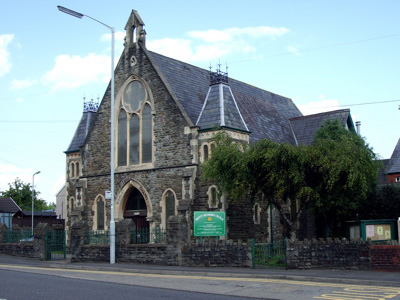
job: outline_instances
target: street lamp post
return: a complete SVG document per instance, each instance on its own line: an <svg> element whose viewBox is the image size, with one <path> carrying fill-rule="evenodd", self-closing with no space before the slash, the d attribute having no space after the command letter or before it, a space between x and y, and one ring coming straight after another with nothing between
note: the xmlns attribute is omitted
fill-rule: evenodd
<svg viewBox="0 0 400 300"><path fill-rule="evenodd" d="M34 188L35 190L34 185L34 176L40 173L42 171L38 171L34 173L32 177L32 193L31 191L32 197L32 214L31 219L32 225L31 223L32 227L32 239L34 235Z"/></svg>
<svg viewBox="0 0 400 300"><path fill-rule="evenodd" d="M114 208L114 43L114 36L115 32L114 28L107 25L102 22L91 17L69 9L61 6L57 6L59 11L63 12L72 16L82 19L84 16L93 20L101 24L111 30L111 37L112 35L111 44L111 122L111 149L110 166L111 188L111 208L110 231L110 264L115 264L115 231Z"/></svg>

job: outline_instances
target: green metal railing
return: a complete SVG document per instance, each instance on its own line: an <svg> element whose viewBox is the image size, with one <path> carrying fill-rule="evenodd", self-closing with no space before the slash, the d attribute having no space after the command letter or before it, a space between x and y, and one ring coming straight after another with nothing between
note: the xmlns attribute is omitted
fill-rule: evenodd
<svg viewBox="0 0 400 300"><path fill-rule="evenodd" d="M62 260L66 259L66 232L63 230L51 231L53 230L48 230L47 232L46 230L45 243L45 259L48 260Z"/></svg>
<svg viewBox="0 0 400 300"><path fill-rule="evenodd" d="M254 239L252 239L252 268L273 268L286 269L286 255L287 241L286 239L280 242L270 243L254 243Z"/></svg>
<svg viewBox="0 0 400 300"><path fill-rule="evenodd" d="M110 235L108 230L99 230L97 231L89 231L85 233L85 243L88 244L109 244L110 242Z"/></svg>
<svg viewBox="0 0 400 300"><path fill-rule="evenodd" d="M132 231L131 232L131 243L133 244L154 243L162 243L166 241L166 231L162 229L156 228L157 229L141 228L140 229L136 229Z"/></svg>
<svg viewBox="0 0 400 300"><path fill-rule="evenodd" d="M6 231L5 234L5 242L8 243L28 242L33 241L32 232L31 230L18 230L16 231Z"/></svg>

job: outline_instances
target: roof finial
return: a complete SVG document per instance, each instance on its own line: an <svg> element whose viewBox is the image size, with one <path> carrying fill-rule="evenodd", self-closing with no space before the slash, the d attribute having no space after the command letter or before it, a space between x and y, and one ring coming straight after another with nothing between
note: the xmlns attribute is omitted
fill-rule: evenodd
<svg viewBox="0 0 400 300"><path fill-rule="evenodd" d="M212 72L212 68L210 63L210 85L218 84L219 83L223 83L228 84L228 71L227 73L228 68L226 65L226 72L222 72L221 69L221 65L220 60L219 63L217 65L218 67L215 72Z"/></svg>
<svg viewBox="0 0 400 300"><path fill-rule="evenodd" d="M86 101L86 97L85 96L83 97L84 103L84 107L83 112L97 112L99 105L98 100L96 104L93 99L93 95L92 94L92 99L90 101Z"/></svg>

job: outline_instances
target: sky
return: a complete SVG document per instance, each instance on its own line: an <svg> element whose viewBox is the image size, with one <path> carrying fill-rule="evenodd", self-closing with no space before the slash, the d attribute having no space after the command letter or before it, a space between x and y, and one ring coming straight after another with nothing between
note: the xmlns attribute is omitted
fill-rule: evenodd
<svg viewBox="0 0 400 300"><path fill-rule="evenodd" d="M123 50L124 28L132 9L137 10L145 24L147 49L208 69L210 65L214 71L219 63L223 72L228 65L228 76L292 99L304 115L326 111L349 108L354 122L361 121L361 135L381 158L389 159L400 136L399 118L400 40L400 1L339 0L335 1L286 0L208 1L135 1L27 0L10 1L0 0L0 191L4 191L17 178L31 185L34 172L41 171L34 178L35 189L40 193L39 198L55 203L57 194L65 182L65 154L83 112L83 100L102 99L111 75L111 34L108 28L86 17L79 19L58 11L57 4L90 16L116 29L115 58L116 63Z"/></svg>

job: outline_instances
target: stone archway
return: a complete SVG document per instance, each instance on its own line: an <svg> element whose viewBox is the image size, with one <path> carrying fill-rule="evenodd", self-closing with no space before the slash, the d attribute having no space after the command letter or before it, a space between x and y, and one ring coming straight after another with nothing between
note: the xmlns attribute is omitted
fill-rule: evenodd
<svg viewBox="0 0 400 300"><path fill-rule="evenodd" d="M147 220L147 206L143 196L141 192L136 188L131 189L126 201L125 202L124 211L123 215L124 219L132 219L135 224L137 229L141 230L142 229L149 229L149 223Z"/></svg>
<svg viewBox="0 0 400 300"><path fill-rule="evenodd" d="M138 182L134 180L131 180L125 184L118 194L116 198L115 205L115 220L118 221L127 218L133 218L136 224L140 218L141 222L146 222L146 223L137 224L138 228L144 226L148 228L151 227L151 223L153 219L152 205L151 204L150 198L145 188Z"/></svg>

